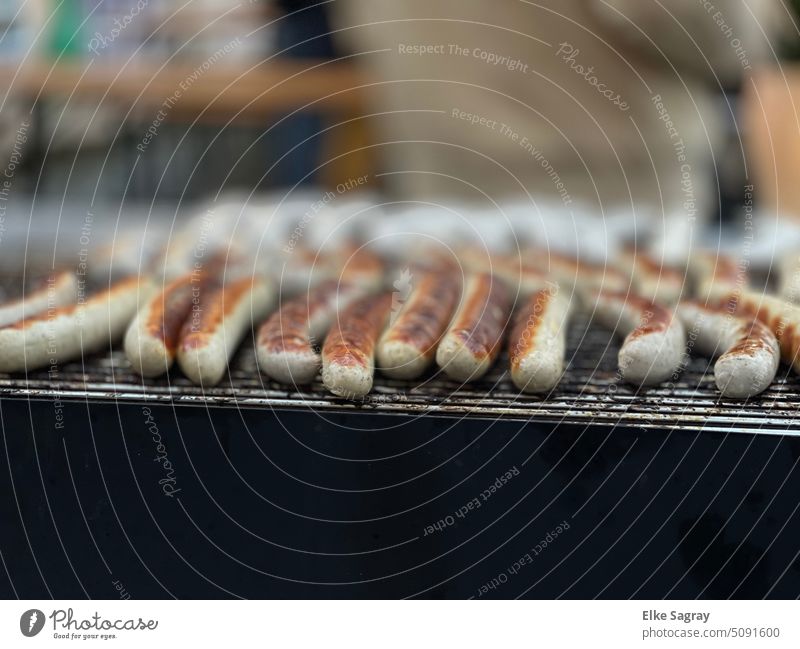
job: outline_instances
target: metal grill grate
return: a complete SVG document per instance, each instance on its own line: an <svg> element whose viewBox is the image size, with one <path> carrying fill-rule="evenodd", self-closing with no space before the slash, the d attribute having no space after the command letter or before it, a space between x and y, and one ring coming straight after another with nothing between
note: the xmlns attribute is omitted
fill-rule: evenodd
<svg viewBox="0 0 800 649"><path fill-rule="evenodd" d="M331 396L319 382L299 390L290 390L258 373L252 344L245 344L231 364L230 375L217 387L205 390L193 385L176 371L160 379L142 379L131 372L123 353L118 349L107 355L65 365L52 375L45 371L23 376L0 375L0 397L17 398L140 402L144 401L214 407L298 409L415 415L429 413L442 416L496 418L607 426L620 425L665 429L673 428L744 432L778 433L800 429L795 415L800 407L800 380L782 365L776 382L759 398L745 402L721 399L714 385L712 367L706 359L693 358L674 384L638 391L618 380L616 368L617 342L599 327L589 327L586 320L578 319L570 326L569 347L570 364L561 383L552 395L541 397L519 394L504 371L508 360L502 357L490 374L479 382L461 386L441 375L432 375L422 382L395 381L377 375L373 392L362 402L350 402Z"/></svg>

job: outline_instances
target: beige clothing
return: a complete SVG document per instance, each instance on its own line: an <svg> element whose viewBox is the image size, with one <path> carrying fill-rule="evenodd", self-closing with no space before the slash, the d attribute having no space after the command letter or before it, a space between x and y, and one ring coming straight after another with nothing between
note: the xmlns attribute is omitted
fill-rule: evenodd
<svg viewBox="0 0 800 649"><path fill-rule="evenodd" d="M752 16L742 0L544 0L535 3L515 0L336 0L336 35L353 51L388 50L356 56L375 82L370 94L373 112L387 113L370 119L378 144L377 155L391 190L404 198L427 198L453 195L468 199L526 197L557 205L585 205L592 211L635 208L699 218L716 196L715 156L720 156L724 103L718 96L720 85L748 73L770 48L760 28L771 34L781 7L777 0L747 0Z"/></svg>

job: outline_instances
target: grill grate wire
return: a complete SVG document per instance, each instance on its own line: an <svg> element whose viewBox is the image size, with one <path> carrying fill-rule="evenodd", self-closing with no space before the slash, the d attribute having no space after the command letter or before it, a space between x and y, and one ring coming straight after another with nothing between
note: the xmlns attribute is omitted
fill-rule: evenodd
<svg viewBox="0 0 800 649"><path fill-rule="evenodd" d="M638 391L618 379L616 359L619 344L602 328L591 326L585 318L577 317L569 326L568 367L560 385L548 396L522 395L512 384L506 370L508 357L502 356L487 376L476 382L462 385L434 372L417 382L395 381L377 374L373 392L360 402L349 402L330 395L319 382L294 389L274 382L258 372L251 335L231 362L228 376L216 387L203 389L188 382L176 368L167 378L143 379L132 372L122 351L117 349L58 367L56 372L38 371L25 376L0 374L0 398L52 399L108 402L159 403L213 407L261 408L396 414L411 416L426 414L457 417L504 418L597 426L630 426L643 428L705 430L729 432L782 433L800 431L796 415L800 407L800 380L783 365L773 385L756 399L740 401L721 398L714 384L712 364L705 358L691 358L684 370L672 383Z"/></svg>

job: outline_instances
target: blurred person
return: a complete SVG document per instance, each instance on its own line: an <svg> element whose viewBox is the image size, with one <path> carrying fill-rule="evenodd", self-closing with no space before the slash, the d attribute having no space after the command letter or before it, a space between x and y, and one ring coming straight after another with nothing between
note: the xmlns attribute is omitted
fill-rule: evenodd
<svg viewBox="0 0 800 649"><path fill-rule="evenodd" d="M272 127L269 143L271 158L268 162L268 166L278 162L270 174L270 182L278 186L292 187L298 184L308 185L319 181L316 169L319 163L321 143L320 134L325 126L322 116L312 111L303 111L282 118L280 122ZM283 57L297 59L329 59L335 56L326 5L315 0L278 0L275 5L284 12L277 24L277 49Z"/></svg>
<svg viewBox="0 0 800 649"><path fill-rule="evenodd" d="M355 58L369 74L368 92L378 144L379 163L392 193L405 199L465 198L533 202L558 221L577 214L624 222L628 228L652 229L667 260L685 256L695 223L706 221L718 202L720 156L724 154L725 125L735 119L735 111L721 99L721 89L738 85L772 54L771 40L788 16L780 0L542 0L536 3L519 0L404 0L338 0L333 6L336 35L349 51L364 53Z"/></svg>

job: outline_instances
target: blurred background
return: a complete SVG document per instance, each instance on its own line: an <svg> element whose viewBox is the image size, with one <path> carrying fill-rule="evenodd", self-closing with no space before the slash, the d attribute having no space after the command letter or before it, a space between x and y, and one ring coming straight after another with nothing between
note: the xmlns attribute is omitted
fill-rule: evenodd
<svg viewBox="0 0 800 649"><path fill-rule="evenodd" d="M792 4L778 0L521 2L336 0L326 2L203 0L0 0L0 71L4 90L0 107L0 140L7 162L0 204L7 253L19 252L17 233L24 233L29 248L44 231L42 248L70 246L60 231L78 232L89 216L95 229L144 218L150 223L168 222L199 203L225 194L246 202L257 193L283 197L311 188L310 201L344 184L349 197L364 193L408 205L453 204L489 214L514 205L515 222L546 233L547 244L570 249L587 222L601 223L603 246L592 253L608 253L608 240L644 235L669 263L701 236L735 248L753 225L753 259L773 255L776 246L799 243L800 187L793 176L800 163L800 121L796 108L800 49Z"/></svg>

